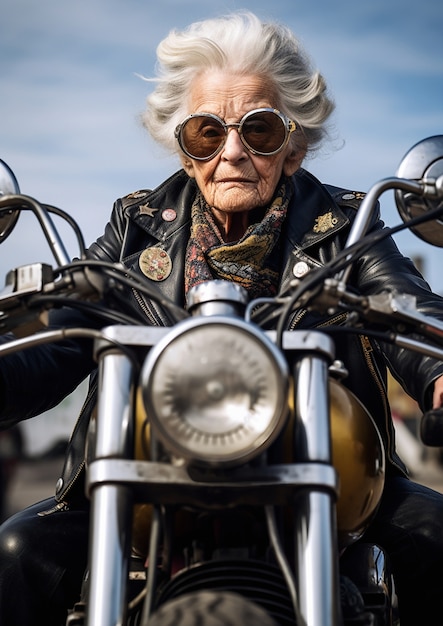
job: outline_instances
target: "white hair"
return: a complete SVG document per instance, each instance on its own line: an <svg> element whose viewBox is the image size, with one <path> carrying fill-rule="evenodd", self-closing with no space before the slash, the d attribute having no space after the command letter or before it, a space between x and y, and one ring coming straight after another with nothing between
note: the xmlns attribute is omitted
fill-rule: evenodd
<svg viewBox="0 0 443 626"><path fill-rule="evenodd" d="M310 60L291 31L287 27L277 23L264 23L251 12L237 12L227 16L194 23L183 31L173 30L157 47L158 77L153 79L157 84L155 90L148 96L146 109L142 115L142 123L154 139L170 151L178 151L174 135L175 127L188 115L187 105L192 83L196 77L206 70L214 69L242 75L258 75L268 78L275 85L281 110L301 128L309 152L318 146L327 134L325 123L335 106L328 95L325 81L322 75L312 68Z"/></svg>

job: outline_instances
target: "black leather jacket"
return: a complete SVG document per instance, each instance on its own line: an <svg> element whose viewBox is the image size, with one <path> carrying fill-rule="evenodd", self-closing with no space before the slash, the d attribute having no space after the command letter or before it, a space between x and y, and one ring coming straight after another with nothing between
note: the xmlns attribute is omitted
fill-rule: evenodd
<svg viewBox="0 0 443 626"><path fill-rule="evenodd" d="M89 257L122 263L142 276L138 261L142 251L153 246L161 246L172 260L172 271L166 279L155 283L162 293L180 305L184 305L184 256L189 235L191 206L196 190L194 182L181 170L153 191L140 191L117 201L104 234L88 250ZM330 260L342 249L363 194L323 185L302 168L293 177L294 192L282 236L283 257L281 287L288 283L300 269L318 267ZM395 453L394 431L386 395L386 362L398 380L424 408L426 403L426 395L434 380L443 373L443 364L411 352L388 346L381 347L369 338L343 334L337 338L337 358L342 359L350 373L345 383L365 404L380 427L386 450L390 471L403 471L403 466ZM2 379L1 421L6 426L40 413L55 405L95 369L88 341L80 341L41 347L0 360L0 372ZM434 294L409 260L401 255L392 239L388 238L375 245L358 260L349 282L362 294L376 293L388 288L416 295L420 311L443 319L443 300ZM89 393L71 438L63 474L57 484L56 498L62 501L82 491L82 481L75 480L82 474L86 431L96 398L95 374L92 374ZM161 309L138 292L113 294L108 305L138 315L141 323L169 325L170 321ZM89 324L80 313L67 309L51 312L51 326L72 326ZM294 327L303 328L330 324L338 321L300 310L292 322ZM380 230L384 226L377 217L371 228Z"/></svg>

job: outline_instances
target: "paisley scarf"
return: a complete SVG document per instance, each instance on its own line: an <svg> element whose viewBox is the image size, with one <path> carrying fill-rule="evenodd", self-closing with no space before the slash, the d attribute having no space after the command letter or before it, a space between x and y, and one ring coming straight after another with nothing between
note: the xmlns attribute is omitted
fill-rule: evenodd
<svg viewBox="0 0 443 626"><path fill-rule="evenodd" d="M185 286L186 294L193 286L215 278L233 281L240 284L248 291L250 298L273 296L277 292L280 270L280 248L278 244L282 227L292 193L292 185L285 178L279 187L262 220L249 226L243 236L237 242L225 243L213 218L211 209L199 191L191 208L191 233L186 252L185 275Z"/></svg>

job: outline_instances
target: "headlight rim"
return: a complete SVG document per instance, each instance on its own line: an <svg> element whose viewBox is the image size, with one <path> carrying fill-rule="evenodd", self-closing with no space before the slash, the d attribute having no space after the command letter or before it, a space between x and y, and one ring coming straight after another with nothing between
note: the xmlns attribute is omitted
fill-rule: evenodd
<svg viewBox="0 0 443 626"><path fill-rule="evenodd" d="M156 436L171 456L176 458L178 462L209 467L233 467L242 465L259 455L273 443L284 427L288 414L289 374L288 365L281 352L264 332L253 324L240 318L227 318L223 316L189 318L178 323L151 350L144 361L140 375L140 382L144 406L151 423L151 437ZM213 329L218 325L226 331L230 330L252 342L265 355L274 372L273 376L277 382L275 392L276 399L270 424L253 443L247 446L245 452L223 455L197 453L182 445L176 437L172 437L165 427L163 418L159 415L154 403L152 390L156 380L156 371L166 350L170 349L173 344L191 333L198 333L200 329L209 328Z"/></svg>

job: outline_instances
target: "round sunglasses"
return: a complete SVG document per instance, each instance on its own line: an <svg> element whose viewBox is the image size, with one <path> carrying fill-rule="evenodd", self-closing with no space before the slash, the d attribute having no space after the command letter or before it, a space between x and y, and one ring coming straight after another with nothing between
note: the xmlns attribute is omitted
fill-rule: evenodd
<svg viewBox="0 0 443 626"><path fill-rule="evenodd" d="M279 111L272 108L259 108L251 111L244 115L239 123L228 124L215 114L207 113L195 113L187 116L183 122L176 127L174 134L183 152L192 159L203 161L209 160L216 156L222 149L226 141L230 128L236 128L243 144L252 154L267 156L273 155L279 152L287 145L291 133L296 130L296 124Z"/></svg>

